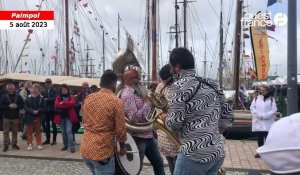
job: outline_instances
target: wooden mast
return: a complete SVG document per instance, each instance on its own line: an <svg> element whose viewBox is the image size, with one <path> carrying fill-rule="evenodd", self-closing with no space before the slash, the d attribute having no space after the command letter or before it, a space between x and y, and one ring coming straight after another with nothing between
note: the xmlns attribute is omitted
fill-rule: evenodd
<svg viewBox="0 0 300 175"><path fill-rule="evenodd" d="M239 95L238 97L239 87L239 77L240 59L240 49L241 31L241 20L240 22L242 15L242 6L243 0L237 0L236 14L236 18L235 35L235 39L234 56L234 80L235 98L235 106L237 106L239 101Z"/></svg>
<svg viewBox="0 0 300 175"><path fill-rule="evenodd" d="M68 77L70 74L70 62L69 47L69 22L68 24L69 17L68 2L68 0L65 0L65 26L66 42L65 40L66 44L66 70L65 72Z"/></svg>
<svg viewBox="0 0 300 175"><path fill-rule="evenodd" d="M156 37L156 0L152 0L152 11L151 16L152 22L151 20L152 28L152 59L152 81L155 82L157 81L157 62L156 55L157 57L156 42L157 42Z"/></svg>
<svg viewBox="0 0 300 175"><path fill-rule="evenodd" d="M223 54L224 50L223 41L223 19L222 14L223 0L221 0L221 4L220 19L220 44L219 59L219 84L221 89L223 85L222 79L223 80Z"/></svg>

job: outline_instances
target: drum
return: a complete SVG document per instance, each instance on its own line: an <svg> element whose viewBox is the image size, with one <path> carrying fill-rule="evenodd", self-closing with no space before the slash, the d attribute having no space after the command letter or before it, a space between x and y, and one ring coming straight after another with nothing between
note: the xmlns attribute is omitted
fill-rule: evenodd
<svg viewBox="0 0 300 175"><path fill-rule="evenodd" d="M127 152L124 156L120 156L119 157L118 152L120 149L119 143L116 142L115 149L115 160L116 158L115 165L115 174L118 175L136 175L139 173L140 167L140 158L138 149L136 144L134 140L130 134L128 132L127 134L127 139L125 143L125 147L127 151Z"/></svg>

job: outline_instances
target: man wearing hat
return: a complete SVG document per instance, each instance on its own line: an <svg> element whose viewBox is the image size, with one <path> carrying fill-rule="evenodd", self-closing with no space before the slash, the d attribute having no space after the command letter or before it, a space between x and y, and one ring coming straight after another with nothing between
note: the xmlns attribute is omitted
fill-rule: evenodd
<svg viewBox="0 0 300 175"><path fill-rule="evenodd" d="M51 124L53 132L53 139L51 143L51 145L55 145L56 144L57 128L55 123L53 122L54 118L54 105L55 99L57 95L57 91L53 88L52 80L49 78L48 77L45 81L45 89L46 90L42 91L42 95L45 99L45 105L46 103L45 110L45 115L43 121L42 119L42 123L43 129L46 134L46 140L42 143L43 145L50 144L50 121L51 123Z"/></svg>
<svg viewBox="0 0 300 175"><path fill-rule="evenodd" d="M153 105L149 100L147 96L147 90L140 82L140 67L130 65L125 67L125 71L123 75L125 85L124 89L120 91L120 96L123 101L125 105L125 114L128 120L133 123L143 123L147 122L146 118L150 110ZM142 169L144 156L146 156L150 162L153 167L154 173L156 175L165 175L163 161L159 151L158 145L156 141L153 136L153 132L151 131L139 132L130 132L137 145L139 152L141 162L140 163L140 172Z"/></svg>

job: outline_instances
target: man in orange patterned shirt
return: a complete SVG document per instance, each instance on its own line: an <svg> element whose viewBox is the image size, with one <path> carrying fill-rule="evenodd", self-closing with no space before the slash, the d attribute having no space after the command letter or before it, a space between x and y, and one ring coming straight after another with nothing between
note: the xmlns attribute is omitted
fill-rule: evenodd
<svg viewBox="0 0 300 175"><path fill-rule="evenodd" d="M93 175L115 175L114 147L114 143L115 139L120 143L120 150L119 154L123 156L126 152L124 146L126 139L125 112L124 105L122 101L116 97L114 93L116 89L117 81L117 75L111 70L106 70L102 76L100 84L101 88L99 92L93 93L86 97L82 108L83 112L84 127L85 129L82 139L81 148L81 154L85 163L89 168Z"/></svg>

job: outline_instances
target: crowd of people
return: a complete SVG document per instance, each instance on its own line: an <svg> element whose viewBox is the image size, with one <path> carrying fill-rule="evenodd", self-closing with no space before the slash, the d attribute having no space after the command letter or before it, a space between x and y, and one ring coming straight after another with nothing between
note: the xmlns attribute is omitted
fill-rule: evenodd
<svg viewBox="0 0 300 175"><path fill-rule="evenodd" d="M16 83L17 82L11 81L7 82L1 94L0 100L1 126L3 130L3 152L7 152L10 144L12 149L19 150L20 148L17 143L18 137L18 131L21 131L22 140L27 140L27 150L31 150L34 149L33 138L36 138L36 148L40 150L43 149L43 145L56 145L57 140L58 124L62 134L63 142L63 146L62 151L69 149L71 153L75 153L75 145L76 145L74 132L75 134L80 127L82 122L81 106L80 106L85 97L93 92L97 91L94 86L89 87L88 83L85 81L82 85L82 91L78 93L72 93L68 85L64 84L60 85L58 88L54 88L51 79L47 78L44 83L40 84L29 81ZM12 138L9 137L10 130L12 133ZM43 131L45 133L45 137L41 135ZM51 127L52 129L52 140L51 137ZM45 141L41 141L43 137Z"/></svg>
<svg viewBox="0 0 300 175"><path fill-rule="evenodd" d="M112 70L106 70L100 80L100 91L94 86L90 88L88 83L83 83L81 92L73 94L67 84L61 84L58 90L54 89L51 79L46 79L43 89L40 84L28 82L20 83L17 91L14 82L7 82L5 91L0 100L0 107L3 118L3 136L4 152L8 151L9 144L15 151L20 149L17 143L18 132L21 125L22 139L27 140L29 151L34 149L33 139L35 135L37 149L41 150L45 144L56 145L57 141L57 125L59 125L62 135L63 146L60 151L68 150L72 153L76 152L75 147L76 143L74 134L80 127L82 122L84 129L80 149L80 153L85 163L93 175L114 175L116 171L116 156L125 156L131 160L133 152L127 152L130 147L126 144L127 132L131 135L137 147L140 160L139 165L139 173L143 168L144 157L147 157L151 164L155 175L164 175L165 173L162 155L166 157L172 175L216 175L220 170L225 158L224 141L222 134L227 128L231 126L234 119L232 107L227 101L221 88L213 80L199 77L195 70L195 61L191 52L184 48L175 48L170 52L169 64L163 66L159 72L160 82L154 91L157 96L164 96L169 104L162 109L155 109L166 129L173 133L180 141L179 148L162 128L136 131L126 127L126 122L132 124L149 122L148 115L157 106L148 95L148 90L141 82L141 71L139 65L125 65L122 75L118 75ZM268 86L261 86L257 95L252 100L250 109L253 116L252 123L252 131L258 133L258 146L263 147L269 131L274 122L277 109L276 101ZM45 139L42 143L42 131L45 132ZM117 85L120 76L122 80L118 89ZM9 138L9 131L12 131L12 139ZM50 135L52 126L52 140ZM257 153L256 158L261 157Z"/></svg>

